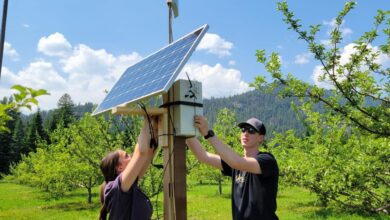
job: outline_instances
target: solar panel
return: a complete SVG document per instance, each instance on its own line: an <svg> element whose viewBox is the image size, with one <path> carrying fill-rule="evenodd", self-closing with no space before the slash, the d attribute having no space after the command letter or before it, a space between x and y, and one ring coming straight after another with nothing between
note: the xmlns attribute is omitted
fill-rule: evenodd
<svg viewBox="0 0 390 220"><path fill-rule="evenodd" d="M122 106L130 104L145 98L161 94L168 91L179 73L203 37L209 26L206 24L150 55L128 68L117 81L104 99L91 115L97 115L118 106Z"/></svg>

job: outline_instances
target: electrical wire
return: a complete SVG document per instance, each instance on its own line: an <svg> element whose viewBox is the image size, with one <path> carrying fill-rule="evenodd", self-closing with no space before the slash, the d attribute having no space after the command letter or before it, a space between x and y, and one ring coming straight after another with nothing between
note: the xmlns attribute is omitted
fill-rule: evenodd
<svg viewBox="0 0 390 220"><path fill-rule="evenodd" d="M169 154L168 159L165 165L164 164L164 169L162 175L160 176L161 180L157 189L158 190L156 196L155 204L156 208L156 212L157 220L159 220L158 209L158 196L161 191L160 191L162 183L163 183L163 179L165 175L168 165L169 164L175 149L173 145L172 149ZM172 117L169 110L168 111L168 116L169 120L171 123L173 131L173 134L171 135L175 136L176 134L176 130L173 122ZM169 133L166 135L170 135Z"/></svg>
<svg viewBox="0 0 390 220"><path fill-rule="evenodd" d="M150 147L153 147L155 151L158 145L158 144L156 140L152 124L151 123L150 115L147 112L145 104L141 102L137 103L141 109L145 112L148 122L150 133L151 138ZM174 152L174 147L172 147L172 149L170 153L167 161L164 167L164 169L160 177L161 180L157 189L155 205L156 207L156 213L157 219L159 219L158 210L158 196L161 191L161 186L163 182L163 179L165 175L169 163L170 163L172 156ZM176 132L176 131L170 111L168 111L168 117L173 129L173 134L163 134L158 136L171 135L175 136ZM162 165L159 165L153 164L152 160L152 165L158 168Z"/></svg>
<svg viewBox="0 0 390 220"><path fill-rule="evenodd" d="M150 143L150 147L154 149L154 152L157 149L158 145L158 141L157 141L154 133L154 129L152 124L150 116L147 111L146 108L145 104L141 102L138 102L139 107L145 112L148 121L150 136L151 136Z"/></svg>

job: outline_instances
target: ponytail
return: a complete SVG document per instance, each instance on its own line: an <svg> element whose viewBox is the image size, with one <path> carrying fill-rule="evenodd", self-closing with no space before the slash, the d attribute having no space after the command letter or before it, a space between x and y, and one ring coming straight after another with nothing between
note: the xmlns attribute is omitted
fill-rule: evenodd
<svg viewBox="0 0 390 220"><path fill-rule="evenodd" d="M107 219L107 215L108 213L106 207L106 205L104 199L104 191L106 184L106 182L104 181L101 186L100 189L100 201L102 206L100 210L100 214L98 220L105 220Z"/></svg>
<svg viewBox="0 0 390 220"><path fill-rule="evenodd" d="M100 166L100 168L103 174L105 180L102 184L100 188L100 201L102 206L100 211L99 220L106 220L107 218L107 214L109 213L107 210L106 204L104 200L104 190L106 185L109 181L113 181L118 175L116 171L116 166L118 165L120 156L119 154L119 150L117 150L107 154L102 160Z"/></svg>

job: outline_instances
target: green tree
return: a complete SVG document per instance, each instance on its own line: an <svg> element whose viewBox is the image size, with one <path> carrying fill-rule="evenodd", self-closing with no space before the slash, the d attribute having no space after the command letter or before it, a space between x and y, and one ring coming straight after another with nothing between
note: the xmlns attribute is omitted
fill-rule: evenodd
<svg viewBox="0 0 390 220"><path fill-rule="evenodd" d="M55 109L50 120L49 125L49 131L52 131L59 127L59 124L64 127L67 128L69 127L71 123L73 123L76 119L74 111L75 107L74 103L69 94L66 93L62 96L61 96L57 104L57 109Z"/></svg>
<svg viewBox="0 0 390 220"><path fill-rule="evenodd" d="M28 152L28 147L26 143L26 136L25 138L26 130L24 124L20 117L21 116L18 116L15 121L15 127L13 131L12 138L12 142L10 147L11 149L12 160L11 162L15 163L19 161L21 158L21 154L27 154Z"/></svg>
<svg viewBox="0 0 390 220"><path fill-rule="evenodd" d="M43 127L43 122L39 108L38 110L34 115L31 122L29 124L27 134L27 139L26 141L28 145L29 149L29 151L34 151L37 147L38 142L44 141L47 142L48 138L47 134Z"/></svg>
<svg viewBox="0 0 390 220"><path fill-rule="evenodd" d="M67 128L60 126L50 134L50 143L43 142L39 142L36 152L32 152L27 156L23 156L21 162L17 165L12 167L12 172L13 178L22 183L37 187L47 191L54 197L58 197L63 196L66 191L72 190L78 188L84 188L87 192L87 202L92 203L92 188L100 184L103 180L100 169L100 161L107 152L120 148L131 148L134 146L126 146L125 142L134 144L137 138L139 131L140 120L135 118L133 124L138 124L138 126L128 124L128 126L137 130L136 135L132 136L125 135L125 129L121 130L125 125L116 125L112 122L118 123L122 120L105 119L103 116L97 117L92 117L87 113L82 119L71 124Z"/></svg>
<svg viewBox="0 0 390 220"><path fill-rule="evenodd" d="M304 110L308 116L306 120L308 125L313 132L311 135L304 138L299 138L292 130L284 134L277 134L275 138L271 141L270 146L280 146L274 148L273 151L281 162L280 164L281 174L284 184L295 185L302 186L309 189L316 194L322 205L326 206L330 204L334 204L345 209L351 209L371 212L380 211L383 206L384 208L389 200L390 191L388 185L388 179L390 147L389 139L383 138L375 138L369 135L363 135L348 124L342 116L330 113L322 114L305 109ZM310 107L307 104L304 108Z"/></svg>
<svg viewBox="0 0 390 220"><path fill-rule="evenodd" d="M69 94L65 93L59 100L57 105L59 110L60 110L60 118L63 123L65 127L68 127L75 119L74 109L75 107L74 103Z"/></svg>
<svg viewBox="0 0 390 220"><path fill-rule="evenodd" d="M0 132L0 173L7 173L9 165L13 159L11 144L12 144L12 133L15 127L16 122L16 118L18 114L15 109L8 109L6 113L11 118L5 124L7 131ZM11 97L10 99L6 98L3 99L1 103L6 105L13 102Z"/></svg>
<svg viewBox="0 0 390 220"><path fill-rule="evenodd" d="M16 85L11 88L18 91L11 96L11 99L4 98L2 102L0 102L0 166L0 173L7 173L8 171L9 164L15 161L15 152L11 145L15 141L13 138L13 134L18 118L20 119L19 109L25 107L31 110L32 105L37 105L38 103L36 97L43 95L47 95L46 90L35 90L31 88L18 85Z"/></svg>
<svg viewBox="0 0 390 220"><path fill-rule="evenodd" d="M257 76L252 86L258 89L264 89L270 91L282 87L278 92L281 97L297 97L299 101L296 105L297 113L302 116L309 131L307 137L298 137L292 129L284 134L277 134L271 145L275 147L279 145L275 150L281 163L281 175L284 182L306 187L317 194L323 205L335 204L340 208L371 212L388 211L390 198L389 154L390 118L389 100L390 85L388 81L390 69L385 69L376 61L381 52L389 56L390 48L390 11L379 10L374 20L374 27L353 43L355 50L346 63L341 60L340 45L343 41L340 27L344 18L355 6L356 2L347 2L342 10L336 18L336 25L331 32L330 41L333 46L329 49L321 43L317 42L316 35L320 29L320 25L311 25L309 31L303 30L299 19L294 19L294 13L290 11L286 2L280 2L277 9L284 14L284 20L292 30L296 32L300 38L308 44L308 48L322 67L322 75L319 79L333 86L328 90L306 83L296 78L291 74L283 74L281 70L281 62L277 53L273 53L267 58L264 50L257 50L257 60L265 65L266 69L271 75L273 82L267 85L265 77ZM375 50L372 44L379 35L381 29L387 39L386 43L379 46L380 50ZM326 109L322 112L315 111L313 105L320 102Z"/></svg>
<svg viewBox="0 0 390 220"><path fill-rule="evenodd" d="M92 192L92 188L102 182L102 176L100 170L100 162L104 155L109 151L124 147L123 139L122 136L124 135L116 131L113 124L101 117L96 118L91 116L87 113L80 121L71 125L68 130L69 132L69 143L67 151L73 159L72 162L74 164L72 183L88 190L88 202L91 202Z"/></svg>

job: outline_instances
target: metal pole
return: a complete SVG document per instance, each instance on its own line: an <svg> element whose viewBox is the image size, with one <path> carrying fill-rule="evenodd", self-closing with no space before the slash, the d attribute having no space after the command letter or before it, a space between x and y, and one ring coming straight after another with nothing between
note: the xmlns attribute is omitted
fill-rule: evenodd
<svg viewBox="0 0 390 220"><path fill-rule="evenodd" d="M169 44L172 43L173 39L172 32L172 3L168 2L167 5L168 3L169 17L169 31L168 29L169 35L169 40L168 42Z"/></svg>
<svg viewBox="0 0 390 220"><path fill-rule="evenodd" d="M1 28L0 45L0 77L1 79L2 65L4 49L5 34L6 28L7 10L8 8L8 0L4 0L3 9L2 24Z"/></svg>

